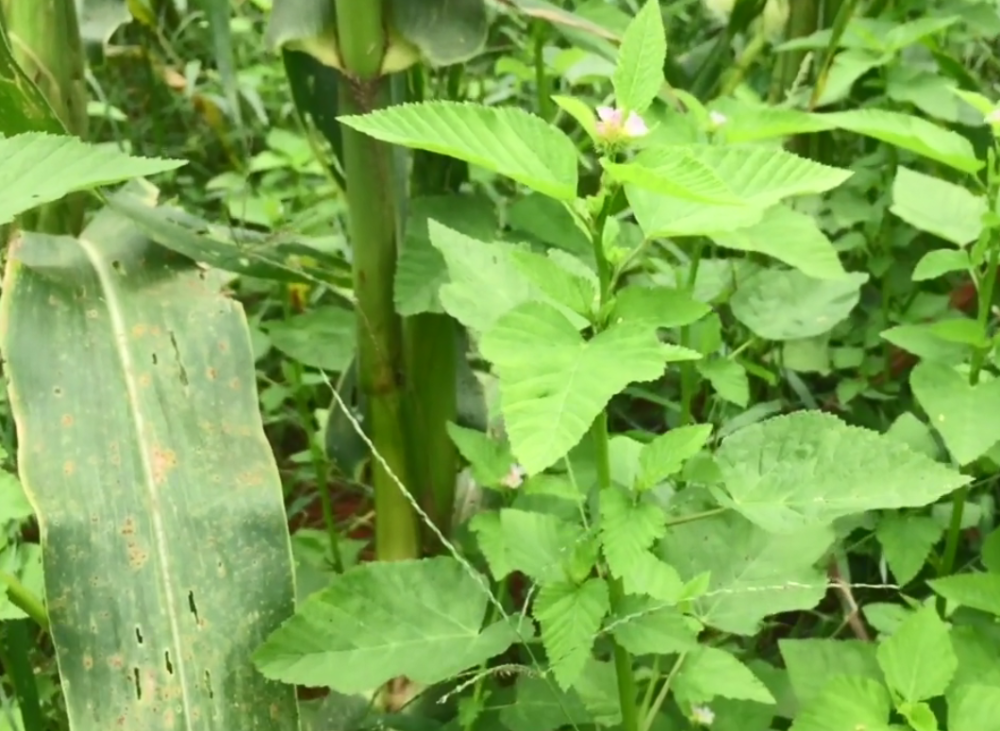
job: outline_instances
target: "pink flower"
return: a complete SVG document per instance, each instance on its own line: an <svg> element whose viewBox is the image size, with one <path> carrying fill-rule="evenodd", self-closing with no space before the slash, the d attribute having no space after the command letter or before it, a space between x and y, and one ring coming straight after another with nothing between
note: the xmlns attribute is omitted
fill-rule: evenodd
<svg viewBox="0 0 1000 731"><path fill-rule="evenodd" d="M595 128L598 134L605 142L612 143L642 137L649 133L648 127L642 118L634 112L629 112L627 116L619 109L605 106L601 106L596 109L599 120L596 124Z"/></svg>
<svg viewBox="0 0 1000 731"><path fill-rule="evenodd" d="M501 484L506 487L513 489L517 488L522 484L526 474L525 470L519 465L515 463L511 465L510 469L507 475L501 480Z"/></svg>

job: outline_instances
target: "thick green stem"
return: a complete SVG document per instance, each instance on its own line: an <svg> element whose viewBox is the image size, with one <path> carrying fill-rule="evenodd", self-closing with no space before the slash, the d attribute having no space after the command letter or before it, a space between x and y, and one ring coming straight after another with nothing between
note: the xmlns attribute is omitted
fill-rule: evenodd
<svg viewBox="0 0 1000 731"><path fill-rule="evenodd" d="M6 593L11 602L25 613L43 630L49 630L49 621L46 609L41 599L36 596L21 583L14 575L7 572L0 572L0 580L6 587Z"/></svg>
<svg viewBox="0 0 1000 731"><path fill-rule="evenodd" d="M13 683L23 724L26 731L33 731L47 728L41 707L37 683L30 656L33 642L29 632L31 625L28 620L14 620L3 623L3 658L5 670Z"/></svg>
<svg viewBox="0 0 1000 731"><path fill-rule="evenodd" d="M456 387L456 322L446 315L424 313L407 318L405 325L406 361L411 387L409 394L410 449L412 472L423 509L445 537L450 534L455 497L457 454L447 430L447 423L456 418L457 406ZM429 551L440 550L443 546L427 545Z"/></svg>
<svg viewBox="0 0 1000 731"><path fill-rule="evenodd" d="M357 303L359 384L368 399L370 432L375 448L395 475L390 475L379 460L373 460L372 469L376 510L376 555L381 560L409 559L419 555L420 539L419 521L408 499L395 480L408 487L413 484L408 469L404 399L405 378L402 327L394 307L393 286L397 255L397 224L392 147L344 126L342 130L344 171L347 181L346 195L349 212L349 232L353 253L354 291ZM340 86L340 114L365 114L388 103L388 80L378 76L386 44L381 0L336 0L341 56L349 77Z"/></svg>

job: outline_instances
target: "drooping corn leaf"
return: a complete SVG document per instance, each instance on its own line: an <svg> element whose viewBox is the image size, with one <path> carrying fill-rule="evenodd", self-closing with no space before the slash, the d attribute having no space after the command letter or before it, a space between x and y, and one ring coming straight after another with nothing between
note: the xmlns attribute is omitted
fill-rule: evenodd
<svg viewBox="0 0 1000 731"><path fill-rule="evenodd" d="M279 476L259 419L249 332L241 307L221 295L209 274L145 239L127 219L105 208L78 239L26 233L13 242L0 298L0 341L19 440L19 474L40 522L49 617L71 729L178 728L218 731L253 728L292 731L299 727L294 689L263 678L252 666L249 655L294 609L294 585L289 541Z"/></svg>

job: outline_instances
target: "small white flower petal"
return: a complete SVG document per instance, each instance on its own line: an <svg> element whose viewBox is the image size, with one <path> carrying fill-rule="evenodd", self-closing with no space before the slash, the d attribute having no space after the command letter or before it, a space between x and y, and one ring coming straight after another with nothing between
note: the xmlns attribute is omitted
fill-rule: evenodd
<svg viewBox="0 0 1000 731"><path fill-rule="evenodd" d="M691 713L691 720L694 724L708 726L714 722L715 716L714 712L706 706L693 706Z"/></svg>
<svg viewBox="0 0 1000 731"><path fill-rule="evenodd" d="M621 119L621 112L609 106L597 106L596 111L599 119L604 122L615 123L620 123Z"/></svg>
<svg viewBox="0 0 1000 731"><path fill-rule="evenodd" d="M993 125L1000 124L1000 108L998 108L993 110L985 116L986 123Z"/></svg>
<svg viewBox="0 0 1000 731"><path fill-rule="evenodd" d="M726 116L720 112L714 110L710 112L709 117L712 125L716 127L724 125L728 120Z"/></svg>
<svg viewBox="0 0 1000 731"><path fill-rule="evenodd" d="M637 114L631 111L626 120L624 126L624 130L628 137L635 138L645 136L649 131L647 126L643 119Z"/></svg>

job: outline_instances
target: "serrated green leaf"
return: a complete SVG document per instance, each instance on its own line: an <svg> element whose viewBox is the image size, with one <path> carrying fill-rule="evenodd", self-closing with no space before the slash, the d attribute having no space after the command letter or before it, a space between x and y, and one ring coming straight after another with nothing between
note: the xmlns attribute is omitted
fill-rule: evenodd
<svg viewBox="0 0 1000 731"><path fill-rule="evenodd" d="M697 362L695 366L701 375L707 379L720 398L745 408L749 403L749 381L745 368L735 361L724 358L714 358Z"/></svg>
<svg viewBox="0 0 1000 731"><path fill-rule="evenodd" d="M876 536L882 548L887 563L898 584L905 585L915 578L926 561L933 547L942 538L943 528L939 522L928 516L890 514L882 517L876 530Z"/></svg>
<svg viewBox="0 0 1000 731"><path fill-rule="evenodd" d="M818 226L814 217L794 210L784 205L777 205L766 210L761 220L753 225L731 231L710 234L716 245L734 250L761 253L772 257L815 279L845 279L847 275L831 242Z"/></svg>
<svg viewBox="0 0 1000 731"><path fill-rule="evenodd" d="M514 509L505 509L500 512L500 523L508 560L514 568L540 584L557 583L566 579L565 567L570 563L576 545L581 541L584 534L581 527L545 513Z"/></svg>
<svg viewBox="0 0 1000 731"><path fill-rule="evenodd" d="M515 571L516 567L508 556L499 513L498 511L488 511L478 513L469 520L469 528L475 534L477 546L486 560L494 580L499 581Z"/></svg>
<svg viewBox="0 0 1000 731"><path fill-rule="evenodd" d="M881 109L866 108L826 114L826 119L840 128L894 145L939 162L966 173L977 173L985 164L978 159L971 142L964 136L936 125L924 119L903 113Z"/></svg>
<svg viewBox="0 0 1000 731"><path fill-rule="evenodd" d="M745 205L710 205L676 196L669 196L627 183L624 188L628 201L646 239L667 238L683 236L702 236L740 229L757 223L763 216L765 208Z"/></svg>
<svg viewBox="0 0 1000 731"><path fill-rule="evenodd" d="M653 380L661 375L671 352L659 343L653 330L634 324L618 324L586 341L569 321L550 305L530 301L517 307L501 317L481 338L480 351L494 366L500 378L501 406L514 455L529 474L540 472L556 462L581 440L596 417L612 397L632 382Z"/></svg>
<svg viewBox="0 0 1000 731"><path fill-rule="evenodd" d="M541 118L514 107L491 107L448 101L434 101L393 106L364 115L342 116L337 119L349 127L385 142L415 149L421 149L456 158L508 177L532 189L558 199L571 200L577 196L577 150L571 139Z"/></svg>
<svg viewBox="0 0 1000 731"><path fill-rule="evenodd" d="M973 386L954 369L942 364L923 361L918 364L910 374L910 385L914 395L927 415L932 426L937 430L955 461L960 465L965 465L979 458L1000 440L1000 422L994 415L1000 412L1000 379L985 381Z"/></svg>
<svg viewBox="0 0 1000 731"><path fill-rule="evenodd" d="M629 285L617 293L609 322L645 322L651 327L674 328L692 324L711 312L711 307L696 300L686 291L664 287L649 287L637 285Z"/></svg>
<svg viewBox="0 0 1000 731"><path fill-rule="evenodd" d="M88 144L76 137L51 135L40 133L28 133L0 139L0 168L4 171L3 184L0 188L0 225L8 223L21 213L43 204L59 200L70 193L118 183L131 179L148 176L176 169L184 165L186 161L129 156L112 147Z"/></svg>
<svg viewBox="0 0 1000 731"><path fill-rule="evenodd" d="M450 438L462 457L470 463L475 479L479 484L489 487L497 487L508 474L514 461L508 446L479 430L466 428L448 421L446 428Z"/></svg>
<svg viewBox="0 0 1000 731"><path fill-rule="evenodd" d="M432 245L429 224L431 219L474 240L489 241L497 234L498 224L493 204L486 197L445 195L415 198L409 201L405 238L396 268L393 293L397 312L404 317L425 312L444 312L438 296L439 289L448 282L448 271L443 254Z"/></svg>
<svg viewBox="0 0 1000 731"><path fill-rule="evenodd" d="M838 518L871 510L923 506L931 503L970 481L968 477L873 431L848 425L833 415L814 411L804 411L774 418L743 428L724 440L715 458L734 508L766 530L777 532L795 531L811 526L828 525Z"/></svg>
<svg viewBox="0 0 1000 731"><path fill-rule="evenodd" d="M891 212L917 229L933 234L960 247L977 240L982 231L982 219L988 208L986 200L953 183L912 170L904 166L899 166L893 182ZM933 201L934 205L928 205L928 201Z"/></svg>
<svg viewBox="0 0 1000 731"><path fill-rule="evenodd" d="M674 682L673 689L678 697L693 705L706 703L718 697L740 700L748 700L768 704L775 704L774 697L761 680L745 665L732 654L716 647L700 646L688 654L684 660Z"/></svg>
<svg viewBox="0 0 1000 731"><path fill-rule="evenodd" d="M541 627L542 640L555 678L561 688L568 691L580 676L590 655L596 635L609 608L609 591L604 579L592 578L580 585L565 582L543 586L534 601L532 612Z"/></svg>
<svg viewBox="0 0 1000 731"><path fill-rule="evenodd" d="M784 151L753 145L708 146L704 145L671 145L645 148L629 163L606 163L605 168L617 181L684 202L698 210L709 204L718 209L712 214L717 218L714 229L708 219L705 233L732 230L719 224L718 218L732 214L740 215L740 208L767 209L789 197L826 192L844 182L852 173L846 170L826 166Z"/></svg>
<svg viewBox="0 0 1000 731"><path fill-rule="evenodd" d="M932 590L952 603L1000 616L1000 574L988 573L975 573L971 574L960 574L927 581Z"/></svg>
<svg viewBox="0 0 1000 731"><path fill-rule="evenodd" d="M963 271L970 271L971 263L968 253L964 251L946 250L942 249L928 252L918 262L914 269L911 279L915 282L935 279L952 272Z"/></svg>
<svg viewBox="0 0 1000 731"><path fill-rule="evenodd" d="M866 731L894 731L889 722L891 703L888 692L882 683L869 679L838 674L828 678L822 694L806 705L794 719L790 731L855 731L860 728Z"/></svg>
<svg viewBox="0 0 1000 731"><path fill-rule="evenodd" d="M659 0L647 0L625 31L619 50L617 64L612 78L617 106L627 112L643 113L658 94L664 82L663 71L667 47Z"/></svg>
<svg viewBox="0 0 1000 731"><path fill-rule="evenodd" d="M429 684L440 682L505 651L519 636L514 624L504 621L483 628L488 599L485 584L458 561L448 556L423 560L366 563L332 578L329 587L307 598L292 618L275 631L253 655L257 668L267 677L301 685L329 687L346 694L369 691L402 674L417 682Z"/></svg>
<svg viewBox="0 0 1000 731"><path fill-rule="evenodd" d="M737 514L724 514L713 518L671 527L661 543L664 558L688 581L708 571L710 580L708 591L695 600L692 614L706 624L725 632L750 636L757 631L761 620L774 613L813 608L827 593L827 582L824 572L815 566L835 541L832 529L810 529L783 535L771 535Z"/></svg>
<svg viewBox="0 0 1000 731"><path fill-rule="evenodd" d="M851 273L842 279L820 280L809 277L796 270L766 269L743 281L730 299L730 306L735 317L757 335L768 340L783 341L815 337L828 332L847 317L860 300L860 288L870 277L863 273Z"/></svg>
<svg viewBox="0 0 1000 731"><path fill-rule="evenodd" d="M626 650L637 656L652 654L670 654L689 651L698 647L697 639L701 626L699 622L683 614L675 607L665 606L663 602L650 597L636 596L626 596L619 614L610 618L609 626L614 637Z"/></svg>
<svg viewBox="0 0 1000 731"><path fill-rule="evenodd" d="M913 703L929 699L943 694L954 676L958 662L950 641L950 627L938 615L933 604L918 609L908 618L893 635L879 644L877 658L884 673L887 685L904 700Z"/></svg>
<svg viewBox="0 0 1000 731"><path fill-rule="evenodd" d="M639 457L639 472L636 482L636 489L641 491L651 488L666 478L681 470L685 462L699 452L711 436L712 428L710 424L684 426L669 430L644 446Z"/></svg>
<svg viewBox="0 0 1000 731"><path fill-rule="evenodd" d="M876 655L875 644L854 640L806 639L779 639L778 644L795 695L800 704L806 705L821 697L827 680L834 675L843 675L882 682L883 678Z"/></svg>
<svg viewBox="0 0 1000 731"><path fill-rule="evenodd" d="M569 270L558 262L559 250L550 252L556 256L547 256L526 250L516 250L509 253L513 263L524 276L549 297L585 317L589 317L596 305L597 290L591 279Z"/></svg>
<svg viewBox="0 0 1000 731"><path fill-rule="evenodd" d="M998 731L1000 727L1000 688L986 685L960 685L949 690L947 694L948 714L948 731Z"/></svg>
<svg viewBox="0 0 1000 731"><path fill-rule="evenodd" d="M612 575L621 580L626 594L647 595L664 602L676 601L682 588L680 577L674 569L654 556L649 549L666 533L666 517L661 508L653 504L636 499L622 490L614 488L602 491L600 499L600 529L603 552Z"/></svg>

